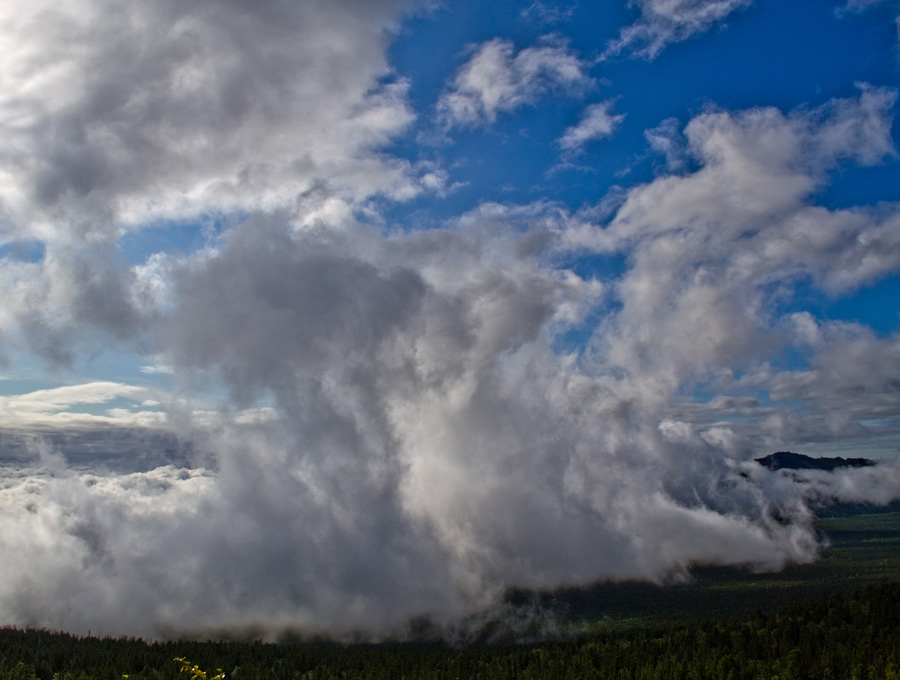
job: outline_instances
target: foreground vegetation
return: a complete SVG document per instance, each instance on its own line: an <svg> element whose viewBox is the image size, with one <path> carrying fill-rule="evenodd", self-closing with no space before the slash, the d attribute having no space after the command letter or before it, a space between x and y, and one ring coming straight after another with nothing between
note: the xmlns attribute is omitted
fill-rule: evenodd
<svg viewBox="0 0 900 680"><path fill-rule="evenodd" d="M296 680L521 678L715 680L900 679L900 582L894 581L900 574L900 512L836 513L820 519L819 528L833 545L818 563L798 566L776 575L716 569L701 570L693 585L663 588L635 583L544 595L545 605L556 607L570 624L559 629L577 635L516 645L494 634L481 637L496 643L454 647L440 642L368 645L342 645L326 643L146 642L141 640L86 638L40 630L0 628L0 680L121 680L124 674L131 680Z"/></svg>

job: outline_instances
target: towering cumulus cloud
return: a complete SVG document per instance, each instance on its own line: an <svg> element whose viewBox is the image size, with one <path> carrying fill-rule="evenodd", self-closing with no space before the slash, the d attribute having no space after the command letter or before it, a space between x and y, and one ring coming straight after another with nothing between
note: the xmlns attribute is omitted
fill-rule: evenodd
<svg viewBox="0 0 900 680"><path fill-rule="evenodd" d="M405 6L391 2L31 2L0 7L4 59L0 69L0 187L4 350L11 359L27 351L60 370L106 350L141 359L146 374L172 377L166 389L97 381L3 398L3 472L0 492L0 622L117 634L172 635L222 632L397 633L415 616L445 623L490 606L510 587L552 588L610 579L666 580L702 563L772 569L817 557L808 500L888 501L897 495L897 464L795 480L748 462L760 447L814 439L823 429L852 440L867 417L896 424L899 341L855 323L825 321L783 303L798 278L839 295L900 271L897 210L819 207L814 198L838 165L877 164L895 153L889 133L894 91L862 85L855 96L791 113L774 109L706 110L684 126L657 128L685 156L680 171L631 187L606 219L543 201L518 205L485 201L429 230L390 226L378 210L443 188L445 173L434 161L407 160L386 150L415 121L406 83L390 71L384 50ZM433 106L434 126L491 121L553 86L587 83L586 67L558 44L518 51L498 39L483 44ZM202 246L135 253L125 247L137 235L201 225ZM571 146L612 134L622 119L604 103L593 132L570 128ZM518 76L501 87L476 78L490 59ZM586 273L573 263L584 257L611 263L608 273ZM807 360L794 366L770 360L784 352L802 352ZM715 17L743 4L731 2L709 10ZM113 404L102 417L88 407ZM40 255L20 254L36 242Z"/></svg>

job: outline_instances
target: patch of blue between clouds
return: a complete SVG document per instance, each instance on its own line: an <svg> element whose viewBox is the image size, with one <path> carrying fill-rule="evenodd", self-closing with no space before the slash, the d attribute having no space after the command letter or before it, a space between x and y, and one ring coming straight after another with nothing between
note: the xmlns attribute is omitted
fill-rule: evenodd
<svg viewBox="0 0 900 680"><path fill-rule="evenodd" d="M0 260L7 259L14 261L35 263L43 260L45 253L45 244L39 241L33 240L19 240L7 243L0 246Z"/></svg>
<svg viewBox="0 0 900 680"><path fill-rule="evenodd" d="M172 220L160 221L126 233L118 239L118 248L127 258L131 264L141 264L154 254L162 252L173 254L189 255L214 243L220 233L229 227L238 224L246 215L236 215L227 217L220 215L203 215L191 220Z"/></svg>
<svg viewBox="0 0 900 680"><path fill-rule="evenodd" d="M849 295L838 297L826 295L814 288L808 280L798 282L795 287L793 299L779 310L785 313L807 311L823 322L831 321L857 323L867 326L880 335L887 336L900 332L900 275L895 275L877 281Z"/></svg>

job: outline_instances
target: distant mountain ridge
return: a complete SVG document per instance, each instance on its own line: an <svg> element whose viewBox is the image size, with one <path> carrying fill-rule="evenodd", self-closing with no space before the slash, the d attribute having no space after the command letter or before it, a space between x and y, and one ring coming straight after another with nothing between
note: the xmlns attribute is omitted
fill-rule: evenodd
<svg viewBox="0 0 900 680"><path fill-rule="evenodd" d="M876 464L873 460L862 458L820 457L815 458L797 453L783 451L770 454L764 457L755 459L757 463L771 470L787 469L798 470L820 470L831 471L837 468L846 467L864 467Z"/></svg>

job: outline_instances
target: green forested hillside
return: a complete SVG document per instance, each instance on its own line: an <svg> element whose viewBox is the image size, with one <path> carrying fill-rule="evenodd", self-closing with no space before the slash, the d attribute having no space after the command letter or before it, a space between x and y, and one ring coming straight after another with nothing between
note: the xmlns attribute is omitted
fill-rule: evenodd
<svg viewBox="0 0 900 680"><path fill-rule="evenodd" d="M230 680L269 678L293 680L342 678L397 679L501 678L712 679L900 678L900 582L870 587L850 597L840 595L801 604L770 614L758 613L739 618L659 628L643 627L528 645L486 645L457 649L441 645L248 644L233 642L146 643L141 640L82 638L36 630L3 629L0 633L0 680L120 680L123 673L133 680L176 680L182 665L173 660L182 656L212 673L221 668Z"/></svg>

